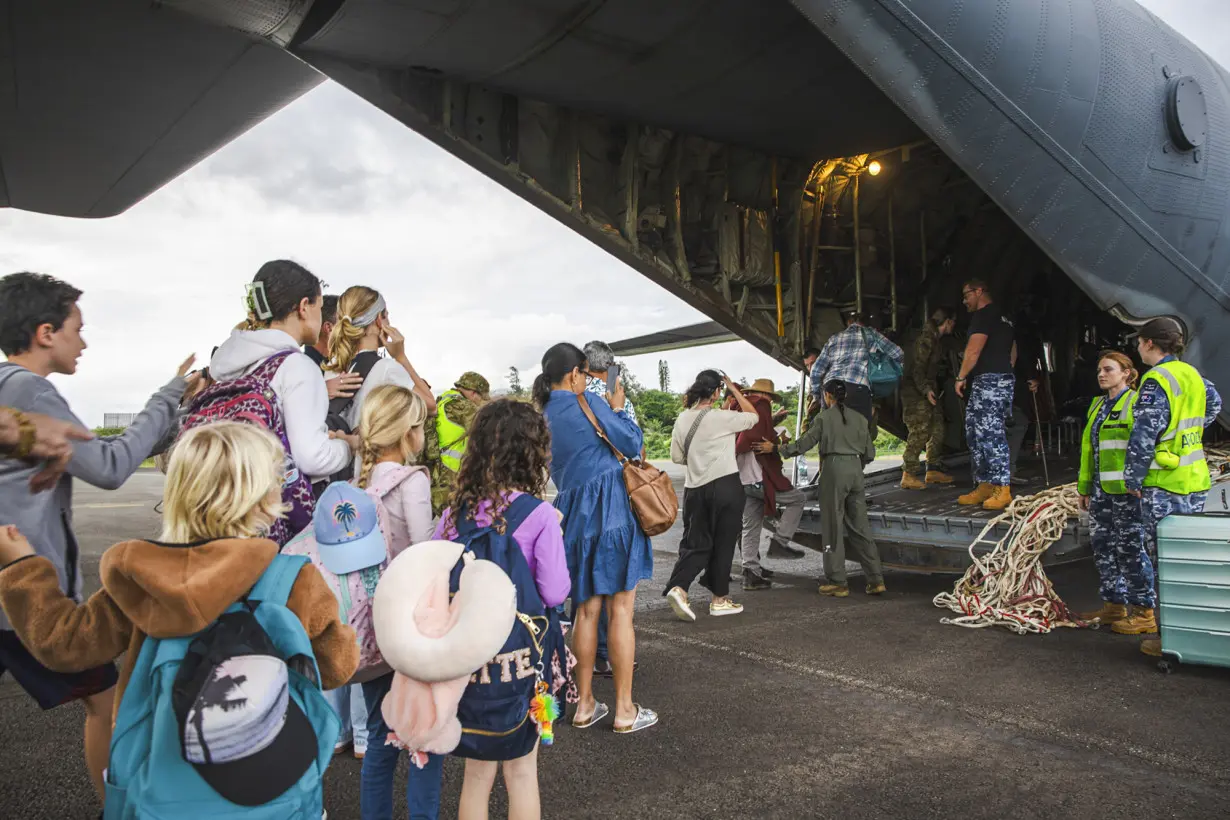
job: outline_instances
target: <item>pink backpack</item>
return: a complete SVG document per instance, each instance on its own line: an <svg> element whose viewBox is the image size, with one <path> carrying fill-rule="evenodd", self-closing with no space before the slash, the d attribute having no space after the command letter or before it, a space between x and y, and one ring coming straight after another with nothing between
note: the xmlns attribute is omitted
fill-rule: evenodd
<svg viewBox="0 0 1230 820"><path fill-rule="evenodd" d="M399 553L390 547L386 560L382 564L339 576L328 570L320 559L313 526L310 522L307 527L292 538L280 551L285 554L306 556L320 572L338 600L340 620L355 630L360 650L359 667L349 683L360 683L374 679L391 671L377 645L372 616L372 602L378 582L389 561ZM426 469L418 466L401 466L393 470L385 471L365 490L375 503L380 531L385 537L387 546L394 527L382 499L414 473Z"/></svg>

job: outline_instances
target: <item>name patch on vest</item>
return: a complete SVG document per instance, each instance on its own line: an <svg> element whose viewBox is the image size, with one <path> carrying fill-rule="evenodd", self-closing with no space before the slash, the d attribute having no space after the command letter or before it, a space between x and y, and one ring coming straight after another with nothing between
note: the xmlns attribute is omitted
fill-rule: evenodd
<svg viewBox="0 0 1230 820"><path fill-rule="evenodd" d="M1185 431L1180 438L1180 445L1182 449L1194 448L1198 447L1202 442L1203 431L1199 429Z"/></svg>

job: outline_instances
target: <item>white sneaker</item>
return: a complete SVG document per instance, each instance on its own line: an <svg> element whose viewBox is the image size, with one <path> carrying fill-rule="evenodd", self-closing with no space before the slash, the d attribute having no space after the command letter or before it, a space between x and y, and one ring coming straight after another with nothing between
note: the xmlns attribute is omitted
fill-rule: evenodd
<svg viewBox="0 0 1230 820"><path fill-rule="evenodd" d="M743 613L744 607L730 599L724 601L719 603L711 603L709 609L709 614L712 616L737 615Z"/></svg>
<svg viewBox="0 0 1230 820"><path fill-rule="evenodd" d="M689 605L687 593L681 588L676 586L669 591L667 597L671 607L677 617L682 620L692 622L696 621L696 615Z"/></svg>

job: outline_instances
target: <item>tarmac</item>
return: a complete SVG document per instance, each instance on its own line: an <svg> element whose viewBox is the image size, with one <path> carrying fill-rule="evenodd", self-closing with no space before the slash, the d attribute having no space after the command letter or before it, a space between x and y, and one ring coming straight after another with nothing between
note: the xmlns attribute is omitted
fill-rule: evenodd
<svg viewBox="0 0 1230 820"><path fill-rule="evenodd" d="M1230 755L1230 670L1187 667L1165 676L1138 649L1139 639L1113 635L1107 630L1061 630L1045 636L1018 636L1000 629L966 629L943 625L931 597L952 586L953 578L888 574L888 595L871 599L854 577L852 597L840 601L817 596L818 555L792 561L765 560L780 581L773 590L733 595L747 607L740 617L707 618L707 593L693 589L700 620L690 625L675 620L661 596L680 538L680 526L655 540L655 576L639 590L637 701L661 714L660 725L633 736L614 735L609 723L584 731L561 725L554 745L539 752L544 818L1000 818L1225 817ZM99 807L84 772L80 743L82 712L76 704L42 713L8 676L0 682L0 818L97 818ZM104 492L78 484L75 515L86 577L96 586L99 554L117 540L157 534L162 475L144 470L119 491ZM330 820L359 820L359 762L343 754L327 772L325 798ZM1051 576L1060 594L1077 609L1096 606L1096 582L1091 564L1057 569ZM451 759L446 766L442 817L456 817L462 764ZM502 787L497 785L491 817L506 816ZM598 683L599 698L611 703L611 683ZM398 797L394 816L405 817L404 795Z"/></svg>

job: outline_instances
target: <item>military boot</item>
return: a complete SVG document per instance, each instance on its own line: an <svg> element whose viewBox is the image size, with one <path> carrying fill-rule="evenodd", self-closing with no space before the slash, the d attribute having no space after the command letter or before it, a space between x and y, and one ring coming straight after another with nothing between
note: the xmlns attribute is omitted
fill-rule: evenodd
<svg viewBox="0 0 1230 820"><path fill-rule="evenodd" d="M1161 644L1160 639L1147 639L1141 642L1140 648L1141 652L1152 657L1162 657Z"/></svg>
<svg viewBox="0 0 1230 820"><path fill-rule="evenodd" d="M972 491L964 495L958 497L957 501L960 505L969 506L981 504L990 498L994 493L994 487L987 483L981 483Z"/></svg>
<svg viewBox="0 0 1230 820"><path fill-rule="evenodd" d="M1112 624L1128 617L1127 605L1105 602L1099 610L1076 614L1079 619L1086 622L1105 624Z"/></svg>
<svg viewBox="0 0 1230 820"><path fill-rule="evenodd" d="M926 484L917 475L907 472L903 472L900 484L900 488L908 490L922 490L926 488Z"/></svg>
<svg viewBox="0 0 1230 820"><path fill-rule="evenodd" d="M925 480L927 484L948 485L953 484L955 480L952 476L937 469L938 470L927 470Z"/></svg>
<svg viewBox="0 0 1230 820"><path fill-rule="evenodd" d="M1154 609L1133 606L1129 616L1112 624L1111 628L1116 634L1135 635L1157 633L1158 629Z"/></svg>
<svg viewBox="0 0 1230 820"><path fill-rule="evenodd" d="M1010 487L1004 486L992 485L993 492L991 496L983 502L983 508L987 510L998 511L1005 509L1011 504L1012 500Z"/></svg>

